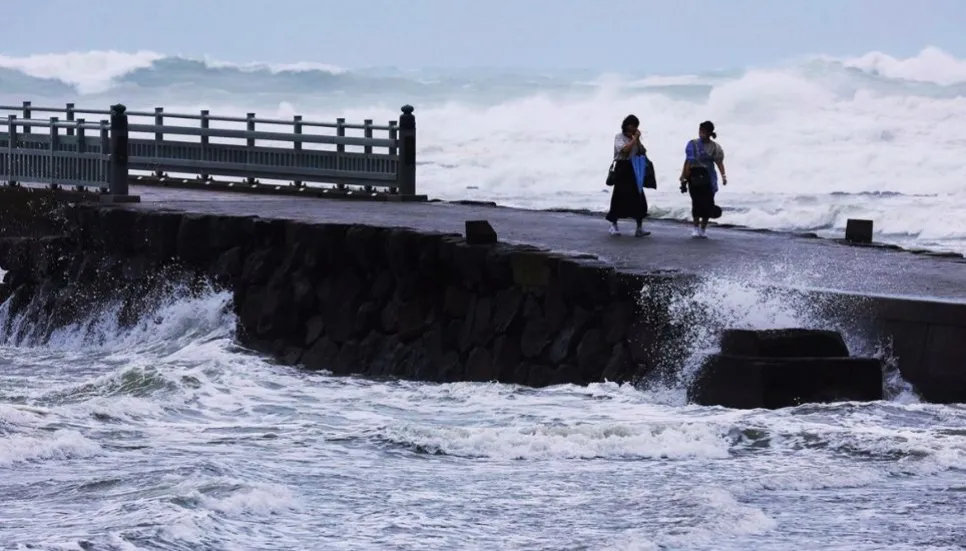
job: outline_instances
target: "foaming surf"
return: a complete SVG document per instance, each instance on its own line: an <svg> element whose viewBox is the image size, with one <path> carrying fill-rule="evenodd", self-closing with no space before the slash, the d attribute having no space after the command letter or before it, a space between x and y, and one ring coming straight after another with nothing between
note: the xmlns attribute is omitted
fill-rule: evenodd
<svg viewBox="0 0 966 551"><path fill-rule="evenodd" d="M747 329L760 330L797 328L831 330L840 332L852 356L879 358L883 363L883 389L886 400L917 404L920 400L913 388L899 372L891 341L871 335L865 327L864 298L837 294L819 295L813 285L816 280L827 279L826 266L815 266L789 261L777 263L745 263L737 265L715 267L700 275L692 286L683 286L675 291L669 303L670 320L684 329L680 337L686 344L687 355L683 358L673 358L670 367L660 370L644 380L641 386L658 401L682 405L686 403L686 389L691 384L708 355L718 352L720 336L727 329Z"/></svg>
<svg viewBox="0 0 966 551"><path fill-rule="evenodd" d="M611 383L537 389L491 383L439 384L329 376L276 365L235 345L230 295L212 289L172 287L135 321L124 323L120 305L108 304L76 323L43 334L20 331L6 308L0 309L0 327L9 327L0 344L0 491L9 506L0 533L9 545L41 549L426 548L747 549L785 544L811 548L828 542L855 549L910 543L933 549L965 534L954 527L963 510L950 502L950 488L964 488L966 409L896 398L878 403L809 405L777 411L741 411L684 404L683 383L702 355L714 349L716 330L723 327L835 326L835 321L767 288L778 276L767 270L757 278L746 273L712 274L673 301L675 319L694 323L682 377L665 387L645 389ZM846 333L854 350L874 346ZM840 519L853 518L858 504L863 516L850 525ZM914 501L916 509L893 505Z"/></svg>

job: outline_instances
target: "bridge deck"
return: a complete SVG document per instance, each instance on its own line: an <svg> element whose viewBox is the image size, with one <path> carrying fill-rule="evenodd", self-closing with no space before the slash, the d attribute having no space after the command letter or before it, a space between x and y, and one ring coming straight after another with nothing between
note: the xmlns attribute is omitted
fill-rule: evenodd
<svg viewBox="0 0 966 551"><path fill-rule="evenodd" d="M124 208L173 210L220 215L255 215L266 218L408 227L418 230L463 233L465 219L486 219L493 225L501 241L527 244L561 252L593 254L623 270L638 272L669 270L691 273L709 273L738 280L874 295L921 298L966 303L966 262L961 258L941 258L904 251L844 245L835 241L738 229L710 228L708 240L693 240L686 225L668 221L647 221L646 226L653 234L642 238L609 236L602 216L440 203L397 203L311 199L276 196L248 196L235 193L180 190L133 186L130 193L140 195L142 202ZM622 229L631 230L633 223L625 221Z"/></svg>

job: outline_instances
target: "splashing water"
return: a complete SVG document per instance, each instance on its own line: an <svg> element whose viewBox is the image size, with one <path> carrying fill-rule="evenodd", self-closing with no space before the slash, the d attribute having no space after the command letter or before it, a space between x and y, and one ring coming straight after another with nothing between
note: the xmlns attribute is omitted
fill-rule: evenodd
<svg viewBox="0 0 966 551"><path fill-rule="evenodd" d="M966 409L898 400L867 404L810 405L776 411L739 411L692 406L661 399L661 394L609 383L536 389L485 383L431 384L338 377L274 365L235 346L229 294L209 291L185 295L176 289L132 325L119 324L119 308L111 305L80 323L54 331L46 341L5 342L0 348L0 493L6 501L0 531L4 544L39 549L285 549L289 548L480 549L748 549L831 546L866 550L905 545L937 549L963 542L961 489L966 488L966 446L963 437ZM715 276L678 298L676 314L724 326L828 325L749 279ZM713 348L712 330L693 332L695 351Z"/></svg>
<svg viewBox="0 0 966 551"><path fill-rule="evenodd" d="M912 386L901 377L889 343L875 339L864 331L858 309L863 299L856 297L819 300L816 295L797 286L800 281L813 281L814 277L805 277L810 267L788 262L766 265L761 264L720 267L699 277L695 286L674 294L669 306L671 322L684 328L681 338L686 344L687 354L680 365L672 365L670 375L665 370L644 382L643 387L653 394L655 399L680 405L686 404L686 389L694 379L706 357L720 351L719 340L726 329L743 329L760 330L797 328L839 331L852 355L880 358L884 365L884 395L889 399L899 399L910 403L920 401ZM829 309L828 301L833 300L835 308Z"/></svg>

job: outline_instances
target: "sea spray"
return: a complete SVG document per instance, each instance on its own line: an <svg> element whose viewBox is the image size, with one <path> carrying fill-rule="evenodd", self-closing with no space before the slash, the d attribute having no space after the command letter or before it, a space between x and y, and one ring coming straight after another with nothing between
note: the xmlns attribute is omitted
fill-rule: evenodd
<svg viewBox="0 0 966 551"><path fill-rule="evenodd" d="M749 264L716 268L693 279L692 283L666 290L672 295L667 304L670 322L676 331L680 346L671 348L672 353L661 359L658 369L645 375L639 385L660 400L683 404L684 394L708 356L720 350L719 341L724 329L749 329L758 330L796 328L834 330L841 334L852 356L866 356L880 358L883 362L883 384L886 397L917 402L915 393L899 372L890 342L877 336L871 323L873 314L869 307L871 303L866 297L846 295L802 288L797 285L808 267L790 263Z"/></svg>

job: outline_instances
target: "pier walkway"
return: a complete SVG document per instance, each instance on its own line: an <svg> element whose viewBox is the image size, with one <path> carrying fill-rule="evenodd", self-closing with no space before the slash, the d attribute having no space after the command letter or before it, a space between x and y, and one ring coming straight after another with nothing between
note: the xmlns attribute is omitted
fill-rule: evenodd
<svg viewBox="0 0 966 551"><path fill-rule="evenodd" d="M278 196L253 196L231 192L195 191L132 185L131 193L141 196L141 203L124 207L139 209L167 209L202 214L246 216L393 227L407 227L423 231L463 233L465 220L489 220L501 241L535 246L558 252L593 255L623 271L642 273L662 271L711 274L753 284L770 284L862 294L966 303L966 262L961 258L945 258L886 248L849 245L831 240L749 230L711 227L708 240L691 239L689 226L676 222L655 220L645 223L653 235L637 238L627 234L616 238L607 234L603 216L563 212L531 211L500 207L446 203L403 203L308 199Z"/></svg>

